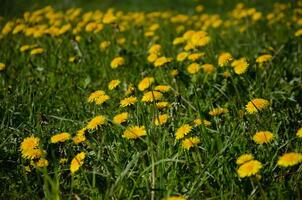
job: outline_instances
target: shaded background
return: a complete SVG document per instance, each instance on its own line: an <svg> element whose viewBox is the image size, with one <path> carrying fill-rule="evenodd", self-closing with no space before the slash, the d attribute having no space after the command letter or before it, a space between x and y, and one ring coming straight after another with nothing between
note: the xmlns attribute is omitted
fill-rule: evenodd
<svg viewBox="0 0 302 200"><path fill-rule="evenodd" d="M225 11L229 10L234 7L237 3L241 2L249 6L257 7L261 10L265 10L268 5L271 5L276 2L296 2L296 0L45 0L41 1L37 0L0 0L0 16L7 17L12 17L20 15L24 12L34 10L43 7L47 5L51 5L55 8L60 9L66 9L72 7L80 7L85 10L100 9L105 9L111 7L113 7L124 10L131 10L135 11L138 10L142 11L165 10L176 10L186 12L193 6L200 4L206 6L208 12L214 11L217 12ZM270 2L271 4L267 3Z"/></svg>

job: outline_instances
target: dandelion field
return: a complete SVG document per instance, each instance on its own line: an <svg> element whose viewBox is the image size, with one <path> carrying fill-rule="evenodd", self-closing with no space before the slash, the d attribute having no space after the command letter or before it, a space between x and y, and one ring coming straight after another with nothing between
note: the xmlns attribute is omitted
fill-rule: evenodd
<svg viewBox="0 0 302 200"><path fill-rule="evenodd" d="M88 3L80 1L29 2L18 9L7 3L0 10L0 147L0 173L1 199L223 199L301 199L302 163L302 1L186 1L182 0L172 1L105 1L101 3L95 0Z"/></svg>

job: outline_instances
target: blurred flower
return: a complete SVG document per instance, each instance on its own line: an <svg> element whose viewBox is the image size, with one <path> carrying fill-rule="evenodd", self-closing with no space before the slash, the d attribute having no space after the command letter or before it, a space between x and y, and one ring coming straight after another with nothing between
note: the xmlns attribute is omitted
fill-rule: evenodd
<svg viewBox="0 0 302 200"><path fill-rule="evenodd" d="M181 139L190 132L191 132L192 128L189 124L183 124L182 126L178 128L175 135L176 137L176 139Z"/></svg>
<svg viewBox="0 0 302 200"><path fill-rule="evenodd" d="M195 61L199 59L205 55L205 53L193 53L189 55L188 56L187 58L192 61Z"/></svg>
<svg viewBox="0 0 302 200"><path fill-rule="evenodd" d="M166 92L170 91L171 87L167 85L159 85L155 87L154 90L162 92Z"/></svg>
<svg viewBox="0 0 302 200"><path fill-rule="evenodd" d="M197 74L195 73L199 72L200 68L201 68L199 64L195 63L190 64L187 68L187 72L191 74Z"/></svg>
<svg viewBox="0 0 302 200"><path fill-rule="evenodd" d="M209 115L214 116L216 116L227 113L230 111L226 108L216 108L212 109L209 113Z"/></svg>
<svg viewBox="0 0 302 200"><path fill-rule="evenodd" d="M229 64L229 62L233 60L233 58L231 54L227 52L223 52L225 53L221 53L218 58L218 64L220 67L227 66L225 65Z"/></svg>
<svg viewBox="0 0 302 200"><path fill-rule="evenodd" d="M187 138L182 141L182 148L186 149L187 150L188 150L193 147L200 143L200 139L197 137L189 137L191 138Z"/></svg>
<svg viewBox="0 0 302 200"><path fill-rule="evenodd" d="M186 52L182 52L178 54L176 60L180 62L184 61L186 59L188 55L188 53Z"/></svg>
<svg viewBox="0 0 302 200"><path fill-rule="evenodd" d="M112 69L115 69L125 64L125 61L123 57L117 57L115 58L111 61L111 65L110 63Z"/></svg>
<svg viewBox="0 0 302 200"><path fill-rule="evenodd" d="M156 61L158 57L157 54L151 53L153 54L150 54L147 58L148 62L152 63Z"/></svg>
<svg viewBox="0 0 302 200"><path fill-rule="evenodd" d="M113 117L113 122L117 124L121 124L127 120L129 116L129 113L128 112L125 112L118 114Z"/></svg>
<svg viewBox="0 0 302 200"><path fill-rule="evenodd" d="M105 102L111 98L107 95L106 95L104 91L100 90L99 90L97 91L96 91L90 94L90 96L88 98L88 102L95 102L97 105L101 105Z"/></svg>
<svg viewBox="0 0 302 200"><path fill-rule="evenodd" d="M205 127L211 126L211 122L207 120L198 118L193 121L196 126L198 126L202 125L207 126Z"/></svg>
<svg viewBox="0 0 302 200"><path fill-rule="evenodd" d="M86 126L88 130L92 130L96 129L100 126L105 124L106 122L106 118L104 116L100 115L98 116L97 116L92 119L88 122L87 126Z"/></svg>
<svg viewBox="0 0 302 200"><path fill-rule="evenodd" d="M240 156L239 156L236 161L236 164L239 165L243 164L249 161L254 159L254 156L251 154L244 154Z"/></svg>
<svg viewBox="0 0 302 200"><path fill-rule="evenodd" d="M172 58L168 58L164 56L162 57L160 57L155 60L154 65L156 67L160 67L166 64L167 63L171 62L173 59Z"/></svg>
<svg viewBox="0 0 302 200"><path fill-rule="evenodd" d="M141 101L144 102L154 102L152 101L156 100L154 101L159 100L163 97L163 94L160 92L156 91L148 91L150 92L146 92L143 96Z"/></svg>
<svg viewBox="0 0 302 200"><path fill-rule="evenodd" d="M267 131L262 131L255 133L255 135L253 137L254 142L256 142L258 144L262 144L271 142L274 138L274 136L271 132Z"/></svg>
<svg viewBox="0 0 302 200"><path fill-rule="evenodd" d="M79 170L79 168L83 165L85 157L85 153L83 152L79 153L72 159L70 166L70 170L72 174Z"/></svg>
<svg viewBox="0 0 302 200"><path fill-rule="evenodd" d="M40 148L39 150L39 143L40 139L36 137L32 136L24 138L20 146L20 148L22 155L23 158L32 159L38 158L42 156L43 152Z"/></svg>
<svg viewBox="0 0 302 200"><path fill-rule="evenodd" d="M302 138L302 127L297 131L297 134L296 132L297 137Z"/></svg>
<svg viewBox="0 0 302 200"><path fill-rule="evenodd" d="M166 200L188 200L184 197L180 196L172 196L165 199Z"/></svg>
<svg viewBox="0 0 302 200"><path fill-rule="evenodd" d="M49 161L43 158L42 158L38 160L35 165L36 165L37 168L42 168L47 167L49 163L47 162Z"/></svg>
<svg viewBox="0 0 302 200"><path fill-rule="evenodd" d="M71 137L72 136L68 133L64 132L62 133L57 134L53 136L52 135L50 142L51 140L51 143L65 142L65 141L70 139Z"/></svg>
<svg viewBox="0 0 302 200"><path fill-rule="evenodd" d="M272 59L272 55L268 54L263 55L259 56L256 60L257 63L262 63L270 61Z"/></svg>
<svg viewBox="0 0 302 200"><path fill-rule="evenodd" d="M161 47L161 45L157 44L152 45L149 49L148 52L150 54L160 55Z"/></svg>
<svg viewBox="0 0 302 200"><path fill-rule="evenodd" d="M260 162L256 160L252 160L247 162L246 162L239 167L237 171L238 174L240 178L248 177L253 175L257 174L262 167L263 167L261 163L262 162Z"/></svg>
<svg viewBox="0 0 302 200"><path fill-rule="evenodd" d="M163 102L158 102L156 103L156 107L159 109L163 109L169 106L169 102L167 102L161 101Z"/></svg>
<svg viewBox="0 0 302 200"><path fill-rule="evenodd" d="M110 81L108 85L108 89L111 90L115 89L121 82L120 80L114 80Z"/></svg>
<svg viewBox="0 0 302 200"><path fill-rule="evenodd" d="M277 165L283 167L287 167L296 165L302 162L302 155L301 153L291 152L290 153L286 153L281 156L278 160Z"/></svg>
<svg viewBox="0 0 302 200"><path fill-rule="evenodd" d="M212 74L214 71L215 73L215 67L211 64L203 64L201 67L205 73Z"/></svg>
<svg viewBox="0 0 302 200"><path fill-rule="evenodd" d="M138 85L138 89L141 91L143 91L150 87L155 80L153 77L144 77L146 78L142 79Z"/></svg>
<svg viewBox="0 0 302 200"><path fill-rule="evenodd" d="M157 116L159 117L155 117L155 125L157 126L162 125L166 123L169 117L168 114L163 114L161 115Z"/></svg>
<svg viewBox="0 0 302 200"><path fill-rule="evenodd" d="M144 126L138 127L140 126L131 126L127 128L124 132L122 137L129 139L136 139L143 136L146 136L147 134Z"/></svg>
<svg viewBox="0 0 302 200"><path fill-rule="evenodd" d="M44 51L44 49L42 48L34 48L36 49L32 49L30 53L32 55L42 54Z"/></svg>
<svg viewBox="0 0 302 200"><path fill-rule="evenodd" d="M237 60L234 60L231 65L234 69L235 73L239 75L245 73L247 70L249 65L245 58L241 58Z"/></svg>
<svg viewBox="0 0 302 200"><path fill-rule="evenodd" d="M258 98L256 98L252 100L245 106L248 113L252 114L262 110L269 106L269 101L268 101L264 99Z"/></svg>
<svg viewBox="0 0 302 200"><path fill-rule="evenodd" d="M133 96L132 96L125 98L120 101L120 105L121 107L125 107L135 104L137 102L137 98Z"/></svg>

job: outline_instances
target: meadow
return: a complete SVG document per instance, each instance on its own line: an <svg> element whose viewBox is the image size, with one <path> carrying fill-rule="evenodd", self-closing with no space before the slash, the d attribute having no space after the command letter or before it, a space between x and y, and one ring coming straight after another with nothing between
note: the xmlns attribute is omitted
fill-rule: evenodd
<svg viewBox="0 0 302 200"><path fill-rule="evenodd" d="M0 173L1 199L149 199L181 200L202 199L302 199L302 1L268 1L178 0L161 0L139 1L135 0L69 1L5 1L0 9Z"/></svg>

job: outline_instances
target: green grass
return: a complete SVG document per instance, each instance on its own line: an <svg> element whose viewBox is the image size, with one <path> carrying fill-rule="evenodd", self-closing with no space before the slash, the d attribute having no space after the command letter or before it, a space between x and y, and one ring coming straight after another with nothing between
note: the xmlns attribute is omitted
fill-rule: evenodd
<svg viewBox="0 0 302 200"><path fill-rule="evenodd" d="M211 43L201 50L206 53L206 57L198 62L215 64L216 72L210 76L202 72L192 76L186 72L187 63L173 62L162 68L154 68L147 60L147 51L153 41L143 36L144 30L151 23L147 21L143 28L131 27L127 32L119 32L107 26L101 33L96 34L81 32L82 40L78 43L74 42L74 36L69 32L59 37L46 36L39 38L27 37L22 34L13 35L9 34L0 40L0 62L6 63L6 69L0 72L0 173L1 199L100 199L160 199L174 195L181 195L191 199L301 199L301 185L302 164L284 169L276 165L279 156L286 152L294 151L302 153L301 138L297 138L295 134L302 124L302 69L301 38L295 37L294 33L299 27L292 22L287 26L293 8L289 8L285 13L285 20L269 26L264 18L253 25L249 20L240 22L249 28L243 33L238 32L239 26L228 28L211 28L207 30L211 38ZM182 0L174 1L117 1L87 2L78 1L6 1L0 12L4 18L0 23L0 30L9 19L14 20L27 10L31 11L52 2L55 9L66 9L70 7L81 7L85 10L105 9L112 7L127 11L138 11L171 10L175 13L193 14L196 2ZM146 76L154 76L157 84L168 84L174 89L163 96L172 106L163 112L156 109L155 105L139 102L132 107L126 108L119 107L119 101L124 98L123 87L131 83L136 87L140 80ZM88 143L74 145L71 140L59 145L49 143L50 137L56 133L67 132L75 135L76 131L84 127L90 119L97 115L104 115L110 120L115 115L125 111L129 112L131 116L128 122L123 126L118 126L111 123L87 134ZM32 134L40 138L43 148L47 153L49 164L48 169L38 170L33 168L28 174L24 168L30 162L22 157L19 148L21 141ZM175 132L183 123L190 123L199 116L213 122L210 127L201 126L194 128L189 135L199 137L202 143L186 152L181 147L181 142L175 139ZM233 73L231 77L226 79L221 75L225 69L217 67L217 56L224 51L229 51L235 58L246 57L250 64L247 73L240 75ZM243 153L251 153L264 165L259 174L263 177L259 181L253 177L240 179L236 172L236 159ZM181 49L172 45L173 39L180 35L175 32L175 26L167 20L154 20L162 25L156 33L161 38L156 42L162 45L163 55L176 58ZM219 14L224 21L230 17L226 14L240 1L228 3L227 1L204 1L205 12ZM255 98L265 98L271 102L269 108L258 114L240 116L239 111L244 111L246 103ZM144 125L149 135L136 140L122 139L122 133L128 125ZM87 98L92 92L102 89L112 98L106 104L99 106L87 102ZM270 144L262 145L255 144L251 139L254 133L263 130L274 132L275 138ZM85 164L72 176L69 170L70 160L80 151L86 152ZM31 56L27 53L20 53L19 48L25 44L39 44L46 52L41 55ZM254 6L265 14L273 10L272 1L243 1L249 6ZM262 70L258 68L255 59L267 51L273 55L272 61ZM110 68L110 61L119 54L126 58L126 64L115 71ZM227 107L230 112L225 115L213 117L207 113L214 107ZM167 113L170 117L168 123L162 126L154 126L154 120L161 113ZM122 83L118 89L111 91L107 89L108 82L118 78ZM113 44L104 52L99 51L99 43L104 40L110 40ZM179 69L180 73L175 79L167 75L172 68ZM126 45L118 45L113 41L118 37L126 37ZM57 160L62 157L68 157L68 164L60 165ZM75 55L79 59L74 63L68 62L68 58ZM141 99L143 93L136 89L134 95ZM190 25L185 25L187 31L194 28ZM140 44L132 45L134 39ZM275 51L266 50L271 46Z"/></svg>

